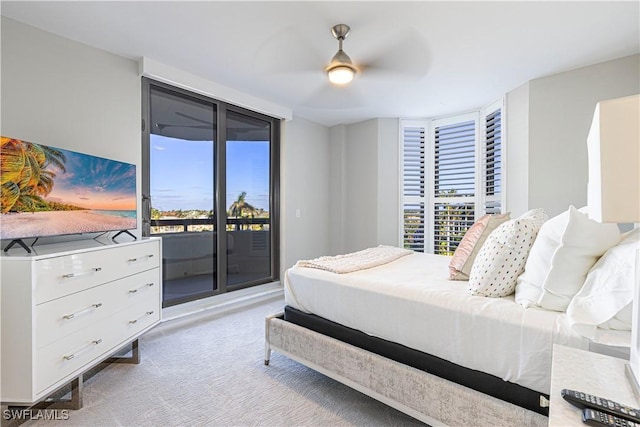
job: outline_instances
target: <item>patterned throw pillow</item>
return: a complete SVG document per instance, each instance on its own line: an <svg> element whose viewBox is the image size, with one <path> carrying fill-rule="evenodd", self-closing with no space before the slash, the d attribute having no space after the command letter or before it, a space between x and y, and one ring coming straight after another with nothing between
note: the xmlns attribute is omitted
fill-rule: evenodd
<svg viewBox="0 0 640 427"><path fill-rule="evenodd" d="M481 248L473 264L469 280L469 290L474 295L493 297L502 297L510 295L515 291L516 281L519 275L523 272L527 257L540 228L546 219L546 215L542 209L537 209L528 212L517 218L504 223L491 233Z"/></svg>
<svg viewBox="0 0 640 427"><path fill-rule="evenodd" d="M494 230L501 224L510 219L510 213L505 214L485 215L477 221L468 229L455 251L449 265L450 280L468 280L471 269L478 252L489 235Z"/></svg>

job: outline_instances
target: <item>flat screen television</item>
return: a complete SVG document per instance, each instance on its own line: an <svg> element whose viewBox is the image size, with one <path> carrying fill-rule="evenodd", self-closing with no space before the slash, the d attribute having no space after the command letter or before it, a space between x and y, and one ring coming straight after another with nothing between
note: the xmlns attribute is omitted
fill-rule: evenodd
<svg viewBox="0 0 640 427"><path fill-rule="evenodd" d="M0 239L16 240L73 234L94 233L131 230L137 227L136 165L59 148L2 136L0 140L0 174L1 190Z"/></svg>

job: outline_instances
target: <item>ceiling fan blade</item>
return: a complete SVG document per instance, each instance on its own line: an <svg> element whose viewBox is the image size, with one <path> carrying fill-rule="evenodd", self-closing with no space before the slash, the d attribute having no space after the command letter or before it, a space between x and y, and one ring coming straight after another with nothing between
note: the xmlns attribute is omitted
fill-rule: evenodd
<svg viewBox="0 0 640 427"><path fill-rule="evenodd" d="M381 42L376 48L377 52L368 56L362 55L361 61L357 61L357 65L362 75L375 77L379 73L384 73L384 77L388 78L394 75L399 79L403 79L410 78L419 79L423 77L427 74L430 67L430 58L428 45L422 36L413 28L399 29L397 36L392 39Z"/></svg>
<svg viewBox="0 0 640 427"><path fill-rule="evenodd" d="M261 74L287 74L314 73L323 69L331 55L331 48L323 55L319 53L324 51L321 41L307 39L306 32L300 31L294 27L288 27L276 33L264 41L256 51L253 62L254 69Z"/></svg>

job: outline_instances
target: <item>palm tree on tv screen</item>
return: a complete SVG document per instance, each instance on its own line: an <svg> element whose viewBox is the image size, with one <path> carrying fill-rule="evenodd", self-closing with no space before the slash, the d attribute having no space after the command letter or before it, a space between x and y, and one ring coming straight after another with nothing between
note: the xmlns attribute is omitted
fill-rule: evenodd
<svg viewBox="0 0 640 427"><path fill-rule="evenodd" d="M12 210L17 211L34 211L39 204L47 204L43 199L53 190L55 173L46 168L53 166L65 172L66 157L62 152L54 148L16 139L0 137L0 156L1 212L6 213Z"/></svg>

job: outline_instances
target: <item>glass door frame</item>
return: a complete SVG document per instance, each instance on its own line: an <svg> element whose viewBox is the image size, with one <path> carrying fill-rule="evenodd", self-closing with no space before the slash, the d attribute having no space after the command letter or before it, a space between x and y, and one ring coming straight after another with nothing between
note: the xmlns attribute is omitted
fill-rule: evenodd
<svg viewBox="0 0 640 427"><path fill-rule="evenodd" d="M150 144L151 126L150 95L152 86L158 89L171 92L177 95L195 99L213 104L217 113L217 124L215 144L215 164L214 210L216 218L216 233L224 233L225 238L216 238L217 286L213 292L199 295L195 298L178 299L167 304L163 303L163 307L174 305L257 285L279 280L280 252L280 155L281 121L275 118L161 82L142 76L142 156L141 160L142 202L141 206L142 224L142 237L149 237L151 224L150 163ZM226 235L227 215L226 184L227 180L226 157L227 131L227 110L271 123L270 124L270 149L269 168L270 172L269 193L270 261L271 274L268 278L227 286L227 240Z"/></svg>
<svg viewBox="0 0 640 427"><path fill-rule="evenodd" d="M226 199L227 182L226 166L227 124L227 111L258 119L270 123L269 184L269 204L270 250L270 265L271 275L268 281L261 279L233 285L227 285L227 274L224 275L224 292L240 289L279 280L280 252L280 219L279 215L280 207L280 153L281 121L277 119L240 107L225 103L220 103L218 115L219 123L218 136L222 138L216 152L218 172L217 180L221 185L216 188L217 192L216 197L223 194ZM227 219L227 208L230 201L225 200L224 207L220 211L224 214L217 217L217 225L226 231ZM217 240L225 240L225 251L218 258L218 269L222 268L226 272L227 266L226 238ZM224 163L224 168L219 164Z"/></svg>

